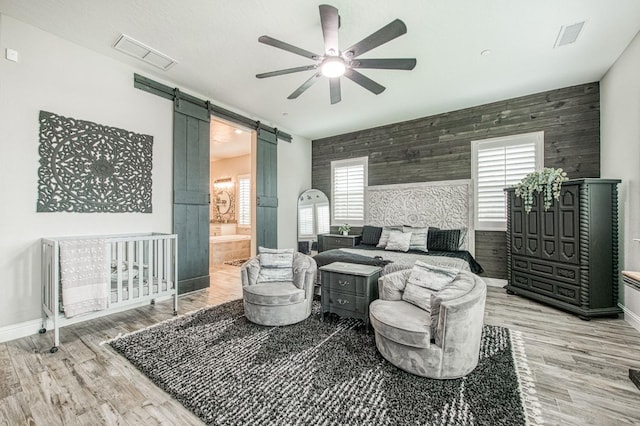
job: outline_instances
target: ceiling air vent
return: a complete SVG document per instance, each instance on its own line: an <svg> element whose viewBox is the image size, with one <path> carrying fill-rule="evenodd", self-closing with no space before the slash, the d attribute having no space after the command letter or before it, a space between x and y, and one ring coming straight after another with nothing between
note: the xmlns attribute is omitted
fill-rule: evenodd
<svg viewBox="0 0 640 426"><path fill-rule="evenodd" d="M163 70L167 70L177 63L177 61L162 53L124 34L122 34L112 47L126 54L142 60Z"/></svg>
<svg viewBox="0 0 640 426"><path fill-rule="evenodd" d="M585 23L584 21L570 25L562 26L560 29L554 48L560 47L566 45L574 43L577 39Z"/></svg>

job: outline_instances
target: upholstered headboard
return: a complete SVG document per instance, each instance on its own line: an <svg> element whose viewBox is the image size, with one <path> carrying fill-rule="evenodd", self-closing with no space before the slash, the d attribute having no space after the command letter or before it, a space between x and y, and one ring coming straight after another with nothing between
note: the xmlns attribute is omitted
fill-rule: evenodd
<svg viewBox="0 0 640 426"><path fill-rule="evenodd" d="M371 186L366 187L365 194L365 224L377 226L403 225L416 226L434 226L443 229L451 229L464 228L468 230L464 238L463 246L475 257L475 243L473 197L473 188L470 180L453 180L447 181Z"/></svg>

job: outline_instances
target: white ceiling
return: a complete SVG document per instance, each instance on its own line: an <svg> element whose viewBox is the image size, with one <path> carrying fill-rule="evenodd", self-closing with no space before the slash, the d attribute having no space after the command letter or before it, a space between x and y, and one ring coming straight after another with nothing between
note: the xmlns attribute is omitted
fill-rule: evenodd
<svg viewBox="0 0 640 426"><path fill-rule="evenodd" d="M365 54L361 58L416 57L417 65L413 71L363 70L364 74L386 87L386 91L377 96L343 77L341 103L330 105L328 83L324 77L296 100L286 100L287 96L314 73L310 71L260 80L254 74L286 68L312 64L311 60L259 43L258 36L267 35L313 52L323 53L318 2L306 0L237 1L228 0L83 0L0 0L0 11L96 51L142 68L147 77L164 80L291 133L314 139L458 109L542 91L600 80L640 29L640 0L452 0L448 1L426 0L333 0L328 3L338 8L341 16L340 46L345 49L396 18L404 20L408 33ZM122 32L177 60L178 64L166 72L127 56L111 47ZM584 20L586 24L576 43L553 49L560 27ZM491 49L491 55L479 55L485 49Z"/></svg>
<svg viewBox="0 0 640 426"><path fill-rule="evenodd" d="M250 154L252 138L251 132L241 128L229 124L223 121L212 119L210 129L210 160L213 161Z"/></svg>

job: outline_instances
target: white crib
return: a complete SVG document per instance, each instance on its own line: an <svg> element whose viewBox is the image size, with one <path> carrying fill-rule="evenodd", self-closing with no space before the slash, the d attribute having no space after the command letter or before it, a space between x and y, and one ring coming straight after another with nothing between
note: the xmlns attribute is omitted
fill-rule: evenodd
<svg viewBox="0 0 640 426"><path fill-rule="evenodd" d="M178 301L177 234L146 233L139 234L61 237L42 239L42 310L43 326L39 333L45 333L47 329L47 319L52 320L54 333L54 345L49 352L57 352L59 344L59 331L61 327L139 306L147 302L154 304L156 298L173 296L174 315L177 315ZM60 268L60 242L64 240L105 240L105 272L110 271L109 305L106 309L67 318L62 310Z"/></svg>

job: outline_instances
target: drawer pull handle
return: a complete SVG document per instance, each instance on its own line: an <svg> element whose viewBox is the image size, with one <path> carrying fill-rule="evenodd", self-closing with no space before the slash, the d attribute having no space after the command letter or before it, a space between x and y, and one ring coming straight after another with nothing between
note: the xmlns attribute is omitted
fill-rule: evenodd
<svg viewBox="0 0 640 426"><path fill-rule="evenodd" d="M337 299L337 302L341 305L349 304L350 303L349 300L341 299Z"/></svg>
<svg viewBox="0 0 640 426"><path fill-rule="evenodd" d="M347 281L338 280L338 284L343 287L350 284L350 283L351 282Z"/></svg>

